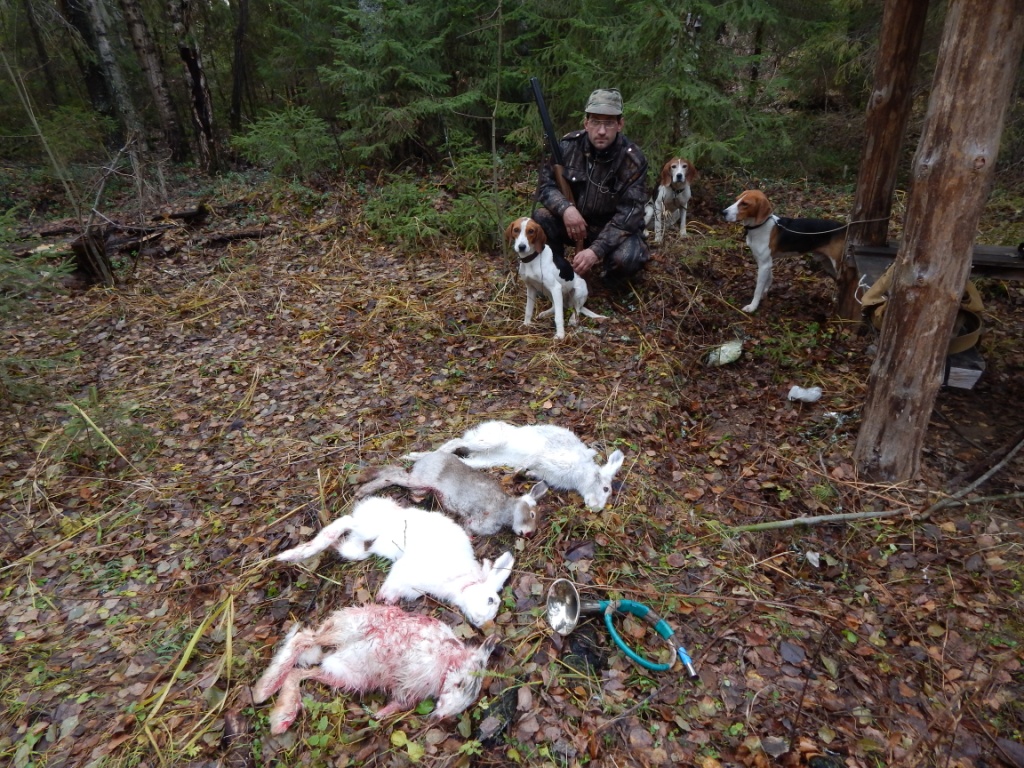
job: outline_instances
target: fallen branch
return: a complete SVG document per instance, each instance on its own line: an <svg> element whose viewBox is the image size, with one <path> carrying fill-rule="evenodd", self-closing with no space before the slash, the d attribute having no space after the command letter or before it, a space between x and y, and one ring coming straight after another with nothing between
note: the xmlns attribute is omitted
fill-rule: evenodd
<svg viewBox="0 0 1024 768"><path fill-rule="evenodd" d="M42 238L59 236L79 233L81 228L77 223L71 224L64 222L59 222L42 228L38 230L37 235Z"/></svg>
<svg viewBox="0 0 1024 768"><path fill-rule="evenodd" d="M1001 457L1005 458L1024 438L1024 428L1011 437L1004 446L978 459L969 467L949 481L949 488L958 488L965 482L972 481L982 475L992 466L992 462L997 460ZM974 445L969 439L961 435L966 442L981 450L979 446Z"/></svg>
<svg viewBox="0 0 1024 768"><path fill-rule="evenodd" d="M953 494L950 498L958 499L971 492L989 479L1009 462L1024 445L1024 437L1016 443L1016 444L1000 461L971 484Z"/></svg>
<svg viewBox="0 0 1024 768"><path fill-rule="evenodd" d="M959 506L969 506L974 504L1001 501L1024 498L1024 492L1012 493L966 499L952 497L940 500L931 506L921 514L925 515L945 508Z"/></svg>
<svg viewBox="0 0 1024 768"><path fill-rule="evenodd" d="M178 220L182 220L187 226L199 226L206 222L207 218L213 213L213 209L204 201L200 201L194 207L178 211L174 211L163 213L153 217L154 220L161 220L165 219Z"/></svg>
<svg viewBox="0 0 1024 768"><path fill-rule="evenodd" d="M882 519L904 515L908 515L915 518L925 518L944 508L1024 498L1024 492L966 499L950 497L939 500L924 510L918 511L907 509L873 511L805 517L727 528L728 532L757 531L815 525L825 523L869 519Z"/></svg>
<svg viewBox="0 0 1024 768"><path fill-rule="evenodd" d="M904 515L909 515L916 518L924 518L939 510L951 507L1024 498L1024 493L1014 493L968 499L962 498L975 490L999 471L1024 447L1024 439L1021 439L1001 460L976 480L948 497L941 499L922 511L916 511L908 509L872 511L797 518L728 528L728 532L739 532L769 530L815 525L825 523L869 519L882 519Z"/></svg>
<svg viewBox="0 0 1024 768"><path fill-rule="evenodd" d="M105 221L107 225L104 230L104 236L108 238L112 238L112 232L117 231L132 236L146 236L154 234L162 234L168 231L176 228L175 225L169 224L147 226L124 224L109 218L100 212L94 209L93 213Z"/></svg>
<svg viewBox="0 0 1024 768"><path fill-rule="evenodd" d="M868 519L879 519L915 513L911 510L902 509L898 510L889 510L873 511L804 517L727 528L727 532L757 531L790 528L800 526L808 526L826 523L835 522Z"/></svg>

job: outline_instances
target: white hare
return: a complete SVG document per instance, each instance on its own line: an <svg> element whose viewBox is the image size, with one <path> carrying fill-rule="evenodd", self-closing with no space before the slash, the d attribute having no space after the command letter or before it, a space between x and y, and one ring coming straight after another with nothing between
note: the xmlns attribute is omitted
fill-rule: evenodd
<svg viewBox="0 0 1024 768"><path fill-rule="evenodd" d="M455 636L450 627L435 618L407 613L396 606L368 605L337 610L316 629L292 628L253 690L254 702L259 703L280 691L270 716L271 734L282 734L293 723L302 707L300 682L310 679L358 694L380 689L390 693L391 699L375 716L382 718L411 707L425 698L435 697L435 707L431 716L439 719L460 713L475 701L480 691L486 666L497 639L494 635L477 647L467 646Z"/></svg>
<svg viewBox="0 0 1024 768"><path fill-rule="evenodd" d="M482 468L505 465L512 467L517 471L527 471L530 475L546 482L551 488L576 491L582 496L587 507L593 510L600 510L605 506L612 491L612 480L624 461L624 454L616 448L602 467L593 462L597 451L588 447L570 430L550 424L518 426L499 421L487 421L469 430L462 437L451 440L439 447L437 451L457 454L469 467ZM421 452L406 454L406 459L418 459L426 454Z"/></svg>
<svg viewBox="0 0 1024 768"><path fill-rule="evenodd" d="M361 498L391 485L409 488L416 492L431 492L446 511L463 519L464 528L475 534L490 535L510 526L516 534L526 536L535 530L538 522L537 501L547 490L547 485L542 482L533 486L529 492L517 498L507 497L499 480L471 467L450 452L430 452L416 460L408 472L399 466L393 465L368 470L364 475L365 482L356 490L356 496Z"/></svg>
<svg viewBox="0 0 1024 768"><path fill-rule="evenodd" d="M401 506L391 499L371 497L358 502L350 513L325 526L311 541L276 555L278 561L293 562L304 560L332 546L346 560L363 560L374 554L392 560L393 564L378 593L378 599L391 604L404 599L412 600L426 594L457 606L472 624L480 626L495 617L500 606L499 591L511 573L515 561L511 552L504 552L492 565L489 560L477 561L468 535L455 521L441 513Z"/></svg>

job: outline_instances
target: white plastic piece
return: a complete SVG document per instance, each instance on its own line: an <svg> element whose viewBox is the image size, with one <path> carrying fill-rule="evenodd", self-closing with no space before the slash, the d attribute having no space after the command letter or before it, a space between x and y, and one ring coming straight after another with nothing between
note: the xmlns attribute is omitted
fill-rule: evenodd
<svg viewBox="0 0 1024 768"><path fill-rule="evenodd" d="M789 391L788 399L792 401L800 401L808 403L812 403L818 401L821 397L823 393L822 388L818 386L814 386L809 388L805 388L795 385Z"/></svg>
<svg viewBox="0 0 1024 768"><path fill-rule="evenodd" d="M707 364L711 366L722 366L736 361L740 356L742 352L742 341L736 340L724 344L711 350L707 357Z"/></svg>

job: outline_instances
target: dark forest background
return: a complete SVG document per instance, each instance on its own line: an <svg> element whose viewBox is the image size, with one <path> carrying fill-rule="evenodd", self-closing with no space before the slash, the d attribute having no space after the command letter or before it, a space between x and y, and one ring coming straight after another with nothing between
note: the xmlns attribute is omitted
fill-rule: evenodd
<svg viewBox="0 0 1024 768"><path fill-rule="evenodd" d="M529 77L539 77L558 130L577 127L586 95L595 87L620 87L626 99L626 133L643 147L654 167L676 152L691 158L704 173L853 183L861 145L862 117L870 88L882 14L881 0L745 0L741 2L681 2L592 0L553 2L359 0L355 2L232 0L205 3L194 0L19 0L2 4L0 110L0 206L46 212L48 179L60 203L91 201L102 176L106 185L130 180L142 193L160 195L181 175L214 174L257 168L291 181L335 174L401 184L426 168L448 168L447 186L458 215L460 204L478 210L483 196L507 197L522 168L534 168L543 152L542 133L529 88ZM918 74L917 118L907 142L908 165L927 97L945 4L935 2ZM1024 143L1018 106L1010 118L1000 165L1002 179L1018 179L1024 169ZM469 232L467 247L486 245L489 235Z"/></svg>

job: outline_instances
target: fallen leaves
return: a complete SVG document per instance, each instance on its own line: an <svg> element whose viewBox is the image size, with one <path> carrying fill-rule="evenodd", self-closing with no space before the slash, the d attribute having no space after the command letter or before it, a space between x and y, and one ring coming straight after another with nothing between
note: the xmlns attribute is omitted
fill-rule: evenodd
<svg viewBox="0 0 1024 768"><path fill-rule="evenodd" d="M595 286L593 302L607 304L609 322L572 335L554 351L546 337L517 335L522 296L502 262L441 250L427 256L374 247L354 224L333 243L279 234L261 239L258 259L240 242L212 252L182 241L157 265L147 262L119 289L48 300L47 317L19 323L9 333L20 354L43 358L73 344L82 358L44 378L59 401L103 385L82 407L91 417L113 400L137 404L102 422L139 471L113 463L84 439L58 456L44 450L68 416L44 401L19 405L3 447L0 493L6 521L1 690L9 711L0 730L0 754L22 764L124 761L156 744L170 760L250 759L249 737L266 737L265 708L251 708L248 686L287 627L343 604L372 601L382 576L376 563L344 564L326 556L305 571L276 568L267 556L315 531L347 507L358 471L448 438L483 418L564 423L604 450L621 445L630 458L612 506L592 515L568 492L546 498L547 530L529 539L479 540L482 553L515 546L517 566L494 628L504 648L480 705L454 723L432 723L417 712L383 725L372 722L373 706L309 685L308 704L319 712L280 740L262 740L265 758L316 762L315 750L341 749L354 765L379 758L460 765L573 763L826 766L836 752L850 768L898 760L926 747L964 765L990 746L973 730L943 718L952 704L991 714L984 727L1013 735L1019 667L1020 516L986 513L737 536L722 533L727 526L891 504L917 510L925 489L881 489L858 484L850 456L870 341L824 324L817 338L807 328L828 313L829 290L793 263L780 264L772 310L742 318L750 341L741 360L708 373L699 356L735 335L725 300L747 279L740 244L669 243L656 275L622 297ZM648 601L677 630L693 656L701 678L644 673L610 644L600 621L584 621L568 638L553 637L540 617L548 584L568 574L592 597L622 596ZM945 448L957 435L934 436L927 470L938 475L978 454L974 445ZM810 380L811 371L826 393L820 406L793 406L781 382ZM1012 408L1014 393L994 380L959 405ZM650 626L629 617L617 625L632 644L650 644ZM234 603L233 631L203 623L229 595ZM435 603L417 601L416 608L444 615L465 638L477 632ZM503 475L508 492L522 492L525 479ZM118 432L125 418L144 431ZM804 340L782 355L784 340ZM138 724L155 711L149 733ZM301 217L282 228L300 233Z"/></svg>

